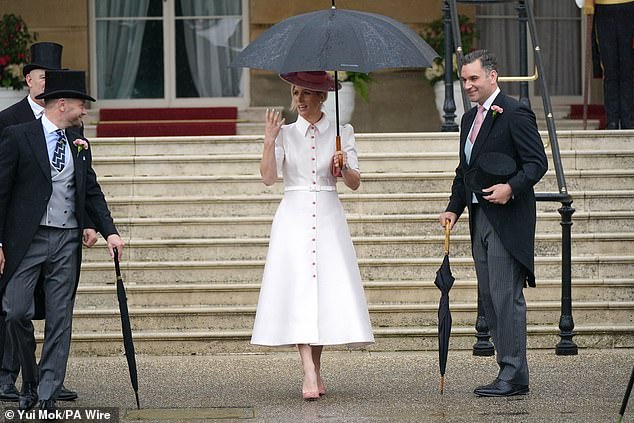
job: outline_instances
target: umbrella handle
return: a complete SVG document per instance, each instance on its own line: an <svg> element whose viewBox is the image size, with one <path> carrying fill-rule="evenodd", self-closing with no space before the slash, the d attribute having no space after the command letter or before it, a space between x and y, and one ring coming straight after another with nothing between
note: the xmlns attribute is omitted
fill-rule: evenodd
<svg viewBox="0 0 634 423"><path fill-rule="evenodd" d="M342 167L343 169L343 156L341 153L341 139L340 135L337 135L336 138L336 152L338 156L338 162L340 170Z"/></svg>
<svg viewBox="0 0 634 423"><path fill-rule="evenodd" d="M445 237L444 248L445 256L449 254L450 234L450 220L446 218L445 225Z"/></svg>

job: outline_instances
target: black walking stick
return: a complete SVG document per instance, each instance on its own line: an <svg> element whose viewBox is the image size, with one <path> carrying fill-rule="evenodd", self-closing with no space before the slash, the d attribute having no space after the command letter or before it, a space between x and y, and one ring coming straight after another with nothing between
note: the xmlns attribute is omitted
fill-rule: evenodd
<svg viewBox="0 0 634 423"><path fill-rule="evenodd" d="M619 412L619 416L617 420L617 423L621 423L622 421L623 416L630 397L634 382L634 369L633 367L630 379L627 387L621 407Z"/></svg>
<svg viewBox="0 0 634 423"><path fill-rule="evenodd" d="M117 296L119 304L122 328L124 348L129 370L131 383L135 393L137 409L140 409L140 405L138 391L138 380L134 346L133 342L126 295L121 274L118 257L118 250L115 246L114 250L114 260L117 282Z"/></svg>

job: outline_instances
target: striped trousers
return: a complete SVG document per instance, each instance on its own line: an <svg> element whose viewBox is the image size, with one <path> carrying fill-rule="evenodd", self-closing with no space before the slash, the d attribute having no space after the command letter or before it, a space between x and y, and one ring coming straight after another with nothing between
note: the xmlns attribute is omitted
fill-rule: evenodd
<svg viewBox="0 0 634 423"><path fill-rule="evenodd" d="M472 240L472 254L474 259L479 291L482 301L485 316L496 351L496 359L500 369L498 378L513 384L528 385L529 375L526 354L526 306L523 291L526 270L506 249L484 213L478 205L471 208Z"/></svg>

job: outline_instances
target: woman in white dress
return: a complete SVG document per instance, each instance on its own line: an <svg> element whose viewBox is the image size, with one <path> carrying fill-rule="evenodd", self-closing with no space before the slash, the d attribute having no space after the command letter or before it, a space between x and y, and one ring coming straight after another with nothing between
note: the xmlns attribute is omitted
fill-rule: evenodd
<svg viewBox="0 0 634 423"><path fill-rule="evenodd" d="M356 191L360 184L360 175L352 126L346 125L341 127L343 167L339 167L335 143L336 129L328 120L321 109L329 91L335 91L335 81L325 72L296 72L279 75L291 84L292 108L298 111L297 122L285 126L280 111L267 110L264 143L260 171L264 185L274 185L279 174L283 175L285 191L273 221L269 246L251 342L258 345L275 346L297 345L304 371L303 398L308 400L317 399L326 392L320 373L323 345L366 346L374 342L367 306L355 253L343 209L336 190L337 176L341 177L346 186Z"/></svg>

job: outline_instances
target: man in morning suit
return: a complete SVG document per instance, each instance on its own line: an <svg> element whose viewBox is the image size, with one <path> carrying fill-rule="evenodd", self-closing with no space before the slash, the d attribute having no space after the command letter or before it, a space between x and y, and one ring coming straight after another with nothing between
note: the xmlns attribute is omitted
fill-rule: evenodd
<svg viewBox="0 0 634 423"><path fill-rule="evenodd" d="M22 69L30 93L22 100L0 112L0 135L5 127L39 119L44 111L44 101L35 98L44 92L45 82L45 70L61 70L62 45L51 42L39 42L31 45L31 61ZM15 385L19 371L19 361L13 350L12 345L8 340L4 341L4 357L0 369L0 401L18 401L19 394ZM91 222L87 220L83 235L83 243L89 248L97 242L97 234ZM68 389L63 384L56 399L61 400L75 400L78 396L76 392ZM36 288L36 316L41 313L40 307L44 302L41 285ZM83 137L83 129L79 132Z"/></svg>
<svg viewBox="0 0 634 423"><path fill-rule="evenodd" d="M40 398L39 409L54 410L56 397L64 379L70 345L73 302L79 278L82 231L85 214L89 215L99 232L106 238L111 257L115 247L122 253L123 243L116 230L108 207L91 165L91 151L87 142L70 128L80 126L86 113L85 102L94 99L86 94L84 71L55 70L46 72L45 92L36 97L45 101L45 112L39 120L5 128L0 138L0 289L3 293L2 302L7 332L18 354L24 382L19 397L19 408L25 410L32 409ZM40 274L43 274L46 303L45 337L38 371L35 355L36 346L31 319L34 313L33 292Z"/></svg>
<svg viewBox="0 0 634 423"><path fill-rule="evenodd" d="M461 121L459 163L453 183L451 196L446 211L439 215L443 228L447 219L452 229L464 209L468 207L473 259L475 263L479 294L482 299L484 312L497 353L498 375L492 383L477 387L474 391L475 395L500 397L529 393L529 375L526 354L526 306L523 294L524 285L535 286L534 265L534 245L536 218L536 205L533 187L547 171L547 160L534 115L530 109L500 91L497 84L497 65L495 57L486 50L479 50L466 55L461 71L464 88L470 99L479 105L465 113ZM516 171L505 180L491 185L484 183L477 196L468 178L485 165L483 157L497 157L508 157Z"/></svg>

